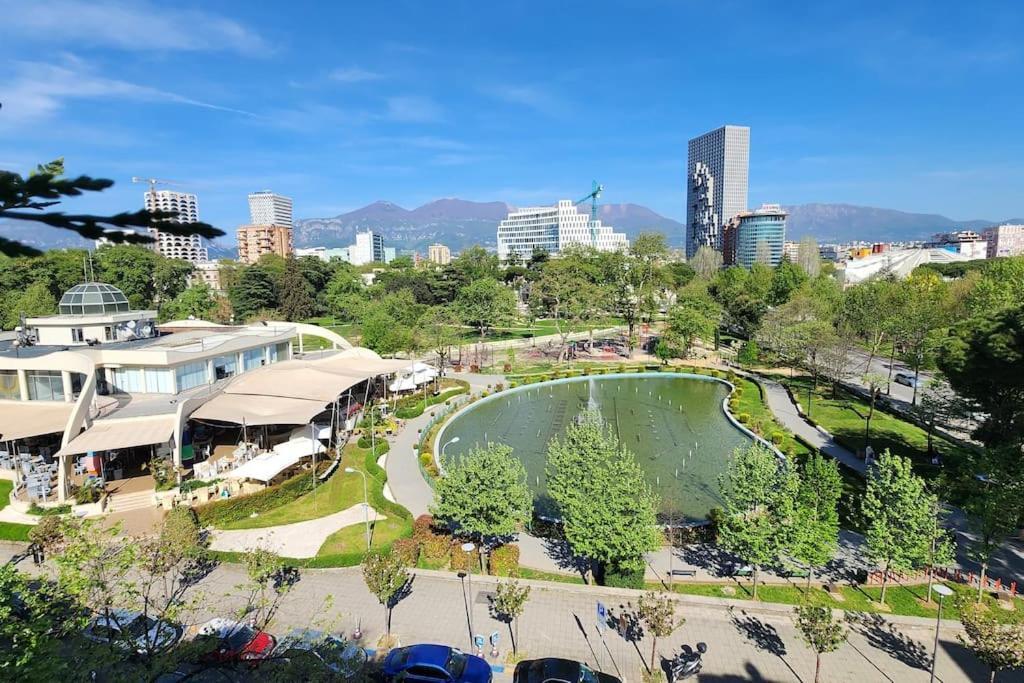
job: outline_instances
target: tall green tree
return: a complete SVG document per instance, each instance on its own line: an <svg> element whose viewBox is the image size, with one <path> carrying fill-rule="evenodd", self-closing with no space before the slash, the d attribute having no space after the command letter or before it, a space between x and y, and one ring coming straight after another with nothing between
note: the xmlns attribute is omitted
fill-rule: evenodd
<svg viewBox="0 0 1024 683"><path fill-rule="evenodd" d="M493 327L510 322L516 317L516 296L511 290L494 279L485 278L472 282L461 289L456 302L456 307L464 323L477 329L481 338Z"/></svg>
<svg viewBox="0 0 1024 683"><path fill-rule="evenodd" d="M444 473L437 481L435 487L435 501L430 511L437 520L444 521L456 534L475 539L485 551L511 537L525 526L532 514L532 496L528 488L525 466L513 455L511 447L500 444L489 444L483 448L476 448L456 459L443 463Z"/></svg>
<svg viewBox="0 0 1024 683"><path fill-rule="evenodd" d="M1000 450L989 450L973 461L973 469L977 474L967 479L963 486L968 492L964 508L968 515L968 524L974 534L968 546L968 557L980 565L978 603L982 598L986 583L987 573L992 557L1019 528L1019 522L1024 511L1024 480L1020 475L1021 454L1019 447Z"/></svg>
<svg viewBox="0 0 1024 683"><path fill-rule="evenodd" d="M883 578L880 600L884 605L889 577L892 571L910 571L924 565L929 558L933 510L936 503L928 492L922 479L914 474L909 459L889 453L887 449L879 458L876 465L869 471L866 490L862 500L861 511L866 525L865 538L868 559L882 566Z"/></svg>
<svg viewBox="0 0 1024 683"><path fill-rule="evenodd" d="M453 348L458 345L461 338L461 323L452 308L446 305L436 305L426 310L417 324L421 332L424 346L437 356L439 369L439 378L444 376L446 365L450 362Z"/></svg>
<svg viewBox="0 0 1024 683"><path fill-rule="evenodd" d="M557 504L562 517L566 538L574 552L598 564L599 568L634 572L643 570L645 553L657 549L662 541L656 523L657 498L650 488L633 454L621 445L611 430L603 424L597 412L586 412L578 422L567 427L564 437L553 439L548 446L546 471L548 480L548 492Z"/></svg>
<svg viewBox="0 0 1024 683"><path fill-rule="evenodd" d="M188 288L160 307L160 318L165 321L170 320L194 318L202 320L210 320L215 317L218 306L216 296L206 283L198 283Z"/></svg>
<svg viewBox="0 0 1024 683"><path fill-rule="evenodd" d="M793 469L780 461L775 452L760 443L756 443L746 448L737 448L719 482L724 502L722 519L718 529L718 542L727 551L734 554L753 567L753 598L757 600L759 572L761 568L777 563L793 545L793 529L796 519L796 502L798 491L798 477Z"/></svg>
<svg viewBox="0 0 1024 683"><path fill-rule="evenodd" d="M314 304L313 289L303 273L298 262L295 258L288 258L279 284L279 309L282 316L289 321L302 321L312 316L314 311Z"/></svg>
<svg viewBox="0 0 1024 683"><path fill-rule="evenodd" d="M707 293L705 289L696 289L691 287L683 290L678 297L676 305L671 308L668 313L667 330L673 338L679 340L680 350L688 357L697 340L713 338L718 326L722 313L716 302Z"/></svg>
<svg viewBox="0 0 1024 683"><path fill-rule="evenodd" d="M702 246L698 248L690 262L696 276L704 280L711 280L721 268L723 261L721 253L708 246Z"/></svg>
<svg viewBox="0 0 1024 683"><path fill-rule="evenodd" d="M13 304L7 315L6 326L12 328L20 324L20 316L33 317L51 315L57 313L57 302L44 283L38 281L28 286L20 295L12 298Z"/></svg>
<svg viewBox="0 0 1024 683"><path fill-rule="evenodd" d="M156 295L155 279L154 275L160 256L146 247L135 245L105 245L96 250L94 271L98 280L108 283L120 289L126 295L132 308L137 310L152 308Z"/></svg>
<svg viewBox="0 0 1024 683"><path fill-rule="evenodd" d="M984 416L973 436L991 449L1024 445L1024 306L1018 305L971 319L957 326L946 342L939 356L939 366L956 392L972 401Z"/></svg>
<svg viewBox="0 0 1024 683"><path fill-rule="evenodd" d="M823 566L833 559L838 548L839 521L838 506L843 487L837 461L815 452L806 458L801 468L796 503L794 533L789 554L797 561L808 567L807 588L809 589L816 569Z"/></svg>
<svg viewBox="0 0 1024 683"><path fill-rule="evenodd" d="M256 265L243 269L237 281L229 290L229 296L236 318L240 322L244 322L261 310L276 308L278 301L278 291L272 274L261 266Z"/></svg>

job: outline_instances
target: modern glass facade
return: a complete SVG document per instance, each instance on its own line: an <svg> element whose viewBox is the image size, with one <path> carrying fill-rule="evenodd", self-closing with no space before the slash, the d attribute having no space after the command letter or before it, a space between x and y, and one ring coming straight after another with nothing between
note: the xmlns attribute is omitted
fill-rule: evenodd
<svg viewBox="0 0 1024 683"><path fill-rule="evenodd" d="M0 399L16 400L20 400L20 387L18 378L18 374L16 370L5 370L0 372Z"/></svg>
<svg viewBox="0 0 1024 683"><path fill-rule="evenodd" d="M692 258L700 246L709 246L720 251L722 247L722 226L734 216L747 209L750 129L744 126L727 125L690 140L688 146L686 228L685 243L687 258Z"/></svg>
<svg viewBox="0 0 1024 683"><path fill-rule="evenodd" d="M29 400L58 401L64 400L64 396L62 375L60 371L39 371L31 370L26 372Z"/></svg>
<svg viewBox="0 0 1024 683"><path fill-rule="evenodd" d="M754 263L761 263L768 266L775 267L781 262L784 251L786 218L787 214L776 205L766 205L757 211L741 214L736 232L735 259L736 264L749 269Z"/></svg>

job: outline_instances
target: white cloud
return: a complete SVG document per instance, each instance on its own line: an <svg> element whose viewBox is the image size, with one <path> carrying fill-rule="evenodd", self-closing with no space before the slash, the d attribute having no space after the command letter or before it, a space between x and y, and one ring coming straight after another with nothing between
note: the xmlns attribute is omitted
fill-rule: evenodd
<svg viewBox="0 0 1024 683"><path fill-rule="evenodd" d="M259 34L233 20L201 10L181 10L170 7L169 3L121 2L114 0L48 0L41 2L18 0L0 0L5 31L15 34L62 44L72 41L78 45L97 45L136 51L180 50L185 51L232 51L245 54L260 54L270 51L270 46Z"/></svg>
<svg viewBox="0 0 1024 683"><path fill-rule="evenodd" d="M328 76L333 81L344 83L355 83L379 80L384 77L382 74L355 66L348 67L340 67L331 71Z"/></svg>
<svg viewBox="0 0 1024 683"><path fill-rule="evenodd" d="M3 116L0 123L18 123L52 115L60 110L66 100L81 99L114 99L144 102L160 102L184 105L250 116L256 116L250 112L223 106L176 93L117 79L106 78L96 74L82 61L71 55L65 55L62 65L37 62L16 62L17 74L10 83L3 87L4 97Z"/></svg>
<svg viewBox="0 0 1024 683"><path fill-rule="evenodd" d="M548 115L560 115L566 112L568 106L564 100L540 86L528 84L498 84L481 88L482 93L508 103L527 107Z"/></svg>
<svg viewBox="0 0 1024 683"><path fill-rule="evenodd" d="M418 123L436 122L443 118L443 111L440 105L430 98L417 96L398 96L387 99L387 112L386 117L392 121Z"/></svg>

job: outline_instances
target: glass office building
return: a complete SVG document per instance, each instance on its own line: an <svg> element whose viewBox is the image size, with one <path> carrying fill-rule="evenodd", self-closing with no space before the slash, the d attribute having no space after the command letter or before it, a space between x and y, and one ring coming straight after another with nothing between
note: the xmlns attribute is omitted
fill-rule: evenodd
<svg viewBox="0 0 1024 683"><path fill-rule="evenodd" d="M735 263L749 269L754 263L761 263L768 266L775 267L781 262L784 252L786 219L788 214L778 205L765 203L760 209L739 214L735 240Z"/></svg>

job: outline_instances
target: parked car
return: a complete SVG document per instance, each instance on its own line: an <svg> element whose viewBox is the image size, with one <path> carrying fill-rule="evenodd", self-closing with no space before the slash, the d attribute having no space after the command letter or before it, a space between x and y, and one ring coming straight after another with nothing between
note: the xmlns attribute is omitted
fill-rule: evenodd
<svg viewBox="0 0 1024 683"><path fill-rule="evenodd" d="M286 662L299 658L306 658L310 661L346 678L359 673L367 662L367 655L365 650L334 635L311 629L295 629L279 641L278 645L274 652L274 658Z"/></svg>
<svg viewBox="0 0 1024 683"><path fill-rule="evenodd" d="M490 666L481 658L443 645L419 644L412 646L397 648L390 652L384 662L382 673L386 682L395 681L400 675L402 682L439 683L492 683L492 672Z"/></svg>
<svg viewBox="0 0 1024 683"><path fill-rule="evenodd" d="M117 648L142 654L167 649L176 644L182 636L182 628L177 625L157 620L140 612L122 609L111 610L110 615L101 615L92 619L83 631L84 637L95 642L112 644Z"/></svg>
<svg viewBox="0 0 1024 683"><path fill-rule="evenodd" d="M215 618L205 623L198 630L197 639L209 639L217 641L214 648L204 657L208 661L223 663L238 661L255 663L269 657L276 646L276 640L272 635L239 622L221 618Z"/></svg>
<svg viewBox="0 0 1024 683"><path fill-rule="evenodd" d="M517 664L514 672L513 683L621 683L620 678L601 672L592 670L583 663L572 660L556 658L544 658L532 660L523 660Z"/></svg>
<svg viewBox="0 0 1024 683"><path fill-rule="evenodd" d="M899 384L912 388L916 387L918 383L917 379L914 375L905 373L896 373L894 377L894 381Z"/></svg>

